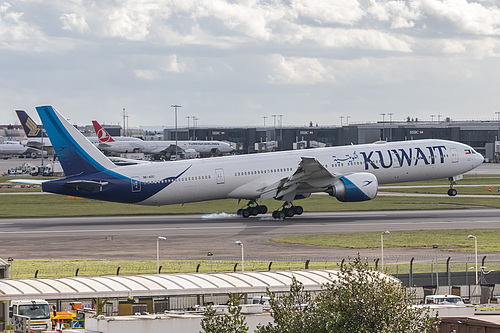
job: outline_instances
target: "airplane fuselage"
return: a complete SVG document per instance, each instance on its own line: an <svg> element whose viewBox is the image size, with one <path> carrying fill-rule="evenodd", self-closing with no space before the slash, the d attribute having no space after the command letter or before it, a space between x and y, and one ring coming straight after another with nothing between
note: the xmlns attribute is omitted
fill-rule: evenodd
<svg viewBox="0 0 500 333"><path fill-rule="evenodd" d="M462 174L478 166L483 160L482 156L466 145L450 141L429 139L412 141L357 145L234 156L221 157L209 159L178 161L166 163L156 163L118 167L89 175L68 177L42 184L44 191L112 201L150 205L163 205L229 198L255 200L261 197L264 189L291 176L296 171L303 157L315 158L331 175L346 175L358 173L372 173L381 184L447 178ZM324 192L330 184L318 180L317 185L312 184L308 190L302 190L302 194L307 193ZM86 180L103 185L99 187L92 186L87 192L81 184L76 188L68 186L68 182Z"/></svg>

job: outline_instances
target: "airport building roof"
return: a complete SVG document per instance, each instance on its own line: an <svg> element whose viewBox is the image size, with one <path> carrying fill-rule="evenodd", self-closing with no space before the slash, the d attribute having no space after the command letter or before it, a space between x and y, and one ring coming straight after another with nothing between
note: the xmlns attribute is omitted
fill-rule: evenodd
<svg viewBox="0 0 500 333"><path fill-rule="evenodd" d="M293 276L304 285L304 289L308 291L319 291L325 283L334 281L339 271L333 270L308 270L306 271L283 271L215 273L179 274L163 274L127 276L73 277L34 279L0 279L0 301L31 299L80 299L102 297L109 297L113 298L130 297L173 296L236 293L257 293L266 292L267 288L273 292L288 292Z"/></svg>

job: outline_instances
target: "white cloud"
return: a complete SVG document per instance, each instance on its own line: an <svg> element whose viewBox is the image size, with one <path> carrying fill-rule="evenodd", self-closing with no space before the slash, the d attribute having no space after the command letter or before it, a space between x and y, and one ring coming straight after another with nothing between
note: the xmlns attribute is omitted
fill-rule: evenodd
<svg viewBox="0 0 500 333"><path fill-rule="evenodd" d="M274 55L269 59L272 65L273 71L268 77L269 81L273 83L288 84L314 85L320 83L327 82L331 82L335 80L335 77L331 69L324 66L319 59L305 58L294 58L296 57L287 58L280 55Z"/></svg>
<svg viewBox="0 0 500 333"><path fill-rule="evenodd" d="M15 51L40 52L57 52L66 50L73 47L72 43L62 40L56 38L50 39L36 26L27 21L23 12L15 10L10 3L5 2L0 5L0 49L5 49Z"/></svg>
<svg viewBox="0 0 500 333"><path fill-rule="evenodd" d="M153 81L158 80L161 78L160 75L156 72L152 70L134 70L134 72L137 78L145 80Z"/></svg>
<svg viewBox="0 0 500 333"><path fill-rule="evenodd" d="M79 33L82 33L89 30L89 27L86 21L84 16L73 13L67 14L67 13L62 15L60 19L61 19L63 26L63 30L75 31Z"/></svg>
<svg viewBox="0 0 500 333"><path fill-rule="evenodd" d="M467 49L463 42L459 40L444 40L443 43L443 52L446 53L462 53L466 52Z"/></svg>
<svg viewBox="0 0 500 333"><path fill-rule="evenodd" d="M418 1L380 1L370 0L370 6L366 9L369 14L378 20L384 22L390 22L390 26L392 29L411 28L415 26L415 21L419 20L422 16L418 3Z"/></svg>
<svg viewBox="0 0 500 333"><path fill-rule="evenodd" d="M328 1L306 0L294 0L291 2L291 6L297 13L297 15L306 17L323 24L337 23L345 25L353 25L360 21L364 17L365 13L360 7L358 0L336 0Z"/></svg>
<svg viewBox="0 0 500 333"><path fill-rule="evenodd" d="M161 67L162 70L168 72L177 73L181 73L185 71L187 67L187 64L182 62L178 61L177 55L173 55L166 57L164 63Z"/></svg>
<svg viewBox="0 0 500 333"><path fill-rule="evenodd" d="M498 4L487 7L481 3L464 0L422 0L422 8L429 14L441 19L446 20L454 24L455 28L459 31L480 35L500 35L500 10Z"/></svg>
<svg viewBox="0 0 500 333"><path fill-rule="evenodd" d="M121 1L115 6L108 7L104 6L103 11L105 16L103 18L107 24L107 33L112 37L117 37L137 41L143 41L149 38L150 33L150 29L156 16L162 13L159 3L148 0L128 0L126 1Z"/></svg>

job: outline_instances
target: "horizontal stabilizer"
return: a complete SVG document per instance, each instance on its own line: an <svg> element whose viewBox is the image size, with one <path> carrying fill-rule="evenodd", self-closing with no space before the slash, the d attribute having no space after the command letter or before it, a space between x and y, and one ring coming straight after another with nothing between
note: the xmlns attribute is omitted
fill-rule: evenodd
<svg viewBox="0 0 500 333"><path fill-rule="evenodd" d="M25 179L11 179L13 180L9 180L6 182L12 183L16 183L32 185L40 185L45 182L50 181L48 180L43 180Z"/></svg>
<svg viewBox="0 0 500 333"><path fill-rule="evenodd" d="M70 187L78 191L79 190L90 192L102 191L103 186L109 185L108 184L108 182L89 181L87 180L76 180L74 181L70 181L65 183L64 186Z"/></svg>

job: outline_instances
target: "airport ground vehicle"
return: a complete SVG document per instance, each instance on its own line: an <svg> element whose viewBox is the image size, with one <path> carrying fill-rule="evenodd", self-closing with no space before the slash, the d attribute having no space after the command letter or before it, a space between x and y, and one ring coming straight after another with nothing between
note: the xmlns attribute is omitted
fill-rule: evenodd
<svg viewBox="0 0 500 333"><path fill-rule="evenodd" d="M30 327L31 331L38 332L46 331L52 329L52 323L50 315L50 310L48 302L44 300L38 299L40 300L15 300L11 301L10 311L11 313L10 317L14 320L14 316L24 316L30 318Z"/></svg>
<svg viewBox="0 0 500 333"><path fill-rule="evenodd" d="M445 295L429 295L425 297L425 304L430 304L449 305L464 305L464 303L461 297L460 296L444 294Z"/></svg>

